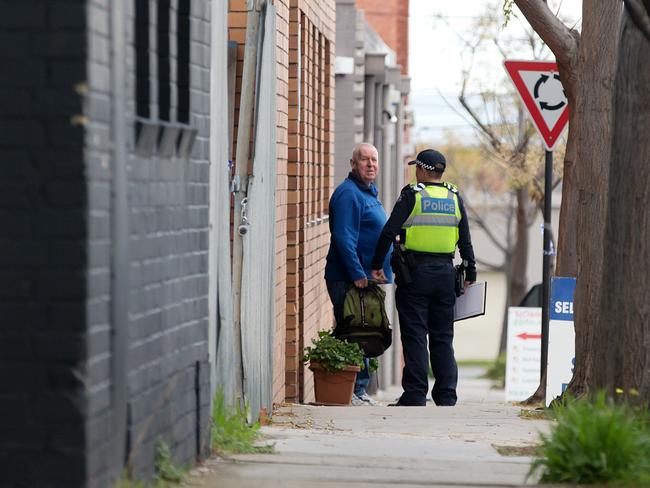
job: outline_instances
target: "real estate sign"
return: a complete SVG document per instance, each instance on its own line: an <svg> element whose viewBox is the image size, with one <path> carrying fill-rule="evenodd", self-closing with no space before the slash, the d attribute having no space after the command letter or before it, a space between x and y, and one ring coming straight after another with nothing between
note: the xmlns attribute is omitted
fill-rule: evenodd
<svg viewBox="0 0 650 488"><path fill-rule="evenodd" d="M541 307L508 307L508 322L505 393L507 402L522 401L531 396L536 390L540 382L541 332Z"/></svg>
<svg viewBox="0 0 650 488"><path fill-rule="evenodd" d="M548 406L553 399L563 393L572 377L575 364L575 333L573 317L574 294L576 282L575 278L556 277L551 280L551 294L549 332L546 395L546 405Z"/></svg>

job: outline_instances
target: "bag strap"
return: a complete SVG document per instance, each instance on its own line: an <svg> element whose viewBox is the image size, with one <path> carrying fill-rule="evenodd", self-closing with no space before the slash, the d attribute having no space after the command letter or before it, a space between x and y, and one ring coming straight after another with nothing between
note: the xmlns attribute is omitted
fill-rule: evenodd
<svg viewBox="0 0 650 488"><path fill-rule="evenodd" d="M362 324L363 326L367 326L367 324L365 316L365 306L363 289L360 288L358 289L360 302L361 318Z"/></svg>

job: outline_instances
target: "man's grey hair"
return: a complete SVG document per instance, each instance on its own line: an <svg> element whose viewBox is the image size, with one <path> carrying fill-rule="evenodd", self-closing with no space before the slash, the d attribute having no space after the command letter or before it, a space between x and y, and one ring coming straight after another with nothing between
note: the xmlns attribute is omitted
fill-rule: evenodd
<svg viewBox="0 0 650 488"><path fill-rule="evenodd" d="M357 144L356 144L352 152L352 160L355 161L359 161L361 149L365 146L367 146L377 150L375 146L373 144L366 142L362 142Z"/></svg>

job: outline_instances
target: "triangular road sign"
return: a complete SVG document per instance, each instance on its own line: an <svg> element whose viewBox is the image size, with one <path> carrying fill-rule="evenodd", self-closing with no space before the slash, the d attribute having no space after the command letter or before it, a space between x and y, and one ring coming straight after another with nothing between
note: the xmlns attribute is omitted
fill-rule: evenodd
<svg viewBox="0 0 650 488"><path fill-rule="evenodd" d="M520 61L506 60L504 65L532 119L534 125L542 138L547 149L552 150L557 143L561 134L567 125L569 116L568 107L568 101L560 80L556 62L540 61Z"/></svg>

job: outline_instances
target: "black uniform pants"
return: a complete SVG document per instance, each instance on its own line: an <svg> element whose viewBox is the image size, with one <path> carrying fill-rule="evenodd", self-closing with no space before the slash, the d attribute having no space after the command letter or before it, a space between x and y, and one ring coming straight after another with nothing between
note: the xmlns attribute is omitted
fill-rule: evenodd
<svg viewBox="0 0 650 488"><path fill-rule="evenodd" d="M397 404L404 405L425 406L428 388L428 366L430 362L435 380L432 392L432 397L436 405L453 406L457 401L456 390L458 372L453 349L453 310L456 298L454 289L455 271L452 259L443 257L429 259L420 263L411 271L412 282L408 284L398 284L396 292L396 303L399 315L401 337L405 365L403 370L402 385L404 392Z"/></svg>

